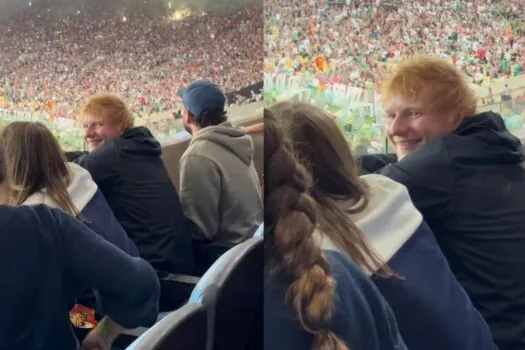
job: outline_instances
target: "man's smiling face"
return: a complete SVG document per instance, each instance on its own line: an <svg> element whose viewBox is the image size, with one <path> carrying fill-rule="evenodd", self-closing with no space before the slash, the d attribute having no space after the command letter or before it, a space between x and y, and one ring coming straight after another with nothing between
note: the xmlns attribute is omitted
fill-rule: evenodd
<svg viewBox="0 0 525 350"><path fill-rule="evenodd" d="M123 133L123 128L121 124L116 123L112 123L99 116L87 114L84 118L83 122L84 138L88 146L88 149L90 152L94 150L107 140L119 137Z"/></svg>
<svg viewBox="0 0 525 350"><path fill-rule="evenodd" d="M385 112L387 120L386 125L386 132L389 139L395 148L399 161L421 145L438 137L445 133L453 131L459 125L457 114L453 112L443 113L432 111L425 107L423 103L399 96L393 96L385 105Z"/></svg>

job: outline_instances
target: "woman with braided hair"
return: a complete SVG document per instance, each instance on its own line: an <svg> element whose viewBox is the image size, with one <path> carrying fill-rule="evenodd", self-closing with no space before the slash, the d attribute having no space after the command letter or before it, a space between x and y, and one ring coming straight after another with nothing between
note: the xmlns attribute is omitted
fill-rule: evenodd
<svg viewBox="0 0 525 350"><path fill-rule="evenodd" d="M368 276L374 276L373 280L394 312L402 336L408 348L430 350L492 350L496 348L487 325L453 274L431 231L412 202L406 187L381 175L359 176L356 163L344 136L333 117L320 108L308 104L296 102L282 102L271 107L285 135L293 145L293 152L304 165L315 181L310 193L316 204L317 224L314 238L321 248L340 252L356 262ZM391 268L397 275L391 277Z"/></svg>
<svg viewBox="0 0 525 350"><path fill-rule="evenodd" d="M278 350L377 350L402 350L407 349L398 331L396 321L388 305L371 282L355 264L341 253L333 251L323 251L314 238L316 223L316 213L314 201L308 194L310 179L304 168L297 162L270 112L264 110L265 136L264 164L265 168L265 262L264 341L265 349Z"/></svg>

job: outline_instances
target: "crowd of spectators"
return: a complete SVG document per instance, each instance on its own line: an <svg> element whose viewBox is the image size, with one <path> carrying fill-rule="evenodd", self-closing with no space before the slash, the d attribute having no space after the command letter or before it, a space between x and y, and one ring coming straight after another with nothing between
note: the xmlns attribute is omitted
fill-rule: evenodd
<svg viewBox="0 0 525 350"><path fill-rule="evenodd" d="M262 6L247 5L219 13L209 12L168 11L162 15L150 16L140 12L125 15L89 14L78 11L65 15L53 9L30 7L23 11L0 21L0 63L0 108L18 111L43 111L50 115L66 118L74 118L80 106L86 98L96 93L107 91L121 95L137 115L142 116L177 108L177 91L184 85L198 78L214 81L227 92L234 92L263 80L260 61L263 54L262 29ZM246 98L236 98L232 103L242 103Z"/></svg>
<svg viewBox="0 0 525 350"><path fill-rule="evenodd" d="M277 0L267 0L265 15L265 72L272 74L284 74L312 76L323 81L348 84L355 87L378 88L382 78L396 62L416 53L435 54L452 61L466 74L473 83L482 84L496 79L519 75L525 70L525 8L521 0L467 0L463 1L449 0L381 0L367 1L345 0L290 0L285 3Z"/></svg>

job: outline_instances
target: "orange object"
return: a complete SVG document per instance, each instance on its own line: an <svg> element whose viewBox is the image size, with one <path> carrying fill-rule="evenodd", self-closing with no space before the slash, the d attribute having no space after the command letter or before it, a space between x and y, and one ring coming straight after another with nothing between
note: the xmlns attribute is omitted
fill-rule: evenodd
<svg viewBox="0 0 525 350"><path fill-rule="evenodd" d="M76 328L91 329L96 327L97 323L98 323L95 316L95 310L86 307L79 304L76 304L70 312L70 320Z"/></svg>
<svg viewBox="0 0 525 350"><path fill-rule="evenodd" d="M315 60L316 65L319 70L321 71L325 71L327 67L327 63L325 59L322 57L317 57Z"/></svg>

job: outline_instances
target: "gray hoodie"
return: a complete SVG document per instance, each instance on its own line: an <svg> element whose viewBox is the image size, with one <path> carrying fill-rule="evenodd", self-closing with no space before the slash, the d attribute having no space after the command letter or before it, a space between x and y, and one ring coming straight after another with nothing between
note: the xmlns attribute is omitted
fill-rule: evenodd
<svg viewBox="0 0 525 350"><path fill-rule="evenodd" d="M198 132L192 139L180 162L180 196L185 215L198 229L194 236L197 240L230 243L239 243L252 236L263 219L263 207L258 176L253 163L254 146L251 137L247 135L244 130L232 126L231 122L226 122L219 125L206 127Z"/></svg>

